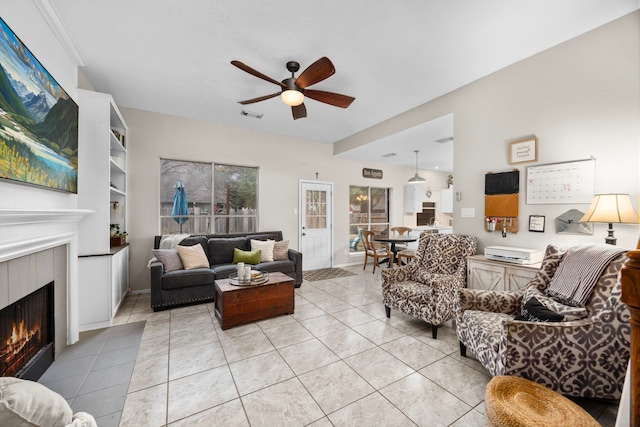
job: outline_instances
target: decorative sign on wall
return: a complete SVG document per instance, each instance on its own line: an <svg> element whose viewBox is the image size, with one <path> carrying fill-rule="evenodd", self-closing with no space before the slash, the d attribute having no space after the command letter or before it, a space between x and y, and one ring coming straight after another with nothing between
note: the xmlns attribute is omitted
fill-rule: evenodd
<svg viewBox="0 0 640 427"><path fill-rule="evenodd" d="M523 163L537 161L537 156L538 150L537 145L538 139L535 137L525 139L509 143L509 164Z"/></svg>
<svg viewBox="0 0 640 427"><path fill-rule="evenodd" d="M576 204L580 203L589 204L593 199L595 188L595 159L582 160L527 167L526 184L526 204Z"/></svg>
<svg viewBox="0 0 640 427"><path fill-rule="evenodd" d="M365 178L378 179L382 179L383 175L383 171L381 170L367 168L363 168L362 172L362 176Z"/></svg>

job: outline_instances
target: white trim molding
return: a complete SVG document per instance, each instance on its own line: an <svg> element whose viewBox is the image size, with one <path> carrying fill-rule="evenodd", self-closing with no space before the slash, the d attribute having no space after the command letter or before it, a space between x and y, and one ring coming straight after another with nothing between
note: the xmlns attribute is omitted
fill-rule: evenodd
<svg viewBox="0 0 640 427"><path fill-rule="evenodd" d="M88 65L84 56L72 37L54 5L50 0L34 0L34 2L71 59L78 67L87 67Z"/></svg>
<svg viewBox="0 0 640 427"><path fill-rule="evenodd" d="M31 224L38 223L74 223L79 221L87 215L94 213L96 211L84 209L42 209L38 210L34 209L5 209L0 209L0 227L5 226L10 226Z"/></svg>

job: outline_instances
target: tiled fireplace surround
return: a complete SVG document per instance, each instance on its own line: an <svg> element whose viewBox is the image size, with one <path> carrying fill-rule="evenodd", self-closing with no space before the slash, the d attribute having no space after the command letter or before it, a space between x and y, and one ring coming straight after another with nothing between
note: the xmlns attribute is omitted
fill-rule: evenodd
<svg viewBox="0 0 640 427"><path fill-rule="evenodd" d="M65 347L79 340L77 253L77 222L92 211L73 209L43 210L0 209L0 310L54 280L55 355L58 355Z"/></svg>

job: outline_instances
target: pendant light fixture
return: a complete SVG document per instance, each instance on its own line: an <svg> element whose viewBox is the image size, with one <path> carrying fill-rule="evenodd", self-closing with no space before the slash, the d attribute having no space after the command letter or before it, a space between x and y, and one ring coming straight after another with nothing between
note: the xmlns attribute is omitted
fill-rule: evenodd
<svg viewBox="0 0 640 427"><path fill-rule="evenodd" d="M426 180L422 177L418 175L418 154L419 150L413 150L416 154L416 172L414 176L407 181L410 183L424 183Z"/></svg>

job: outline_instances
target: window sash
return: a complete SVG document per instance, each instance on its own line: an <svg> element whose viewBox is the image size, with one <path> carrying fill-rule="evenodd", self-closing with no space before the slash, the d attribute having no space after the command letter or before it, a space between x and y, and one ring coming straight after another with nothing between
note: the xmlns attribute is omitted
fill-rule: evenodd
<svg viewBox="0 0 640 427"><path fill-rule="evenodd" d="M259 211L257 207L258 193L258 167L219 164L208 162L195 162L166 159L161 159L160 172L161 194L159 218L160 222L160 234L221 234L251 232L257 231ZM186 183L187 200L197 192L198 201L188 203L188 215L182 216L172 216L173 196L168 194L168 187L174 188L173 181L179 180L190 183L197 182L197 188L190 188ZM216 184L223 187L226 193L223 201L216 200ZM238 200L252 204L250 208L227 207ZM220 179L225 176L234 182L228 183ZM220 170L229 175L215 173ZM177 221L181 218L186 218L186 221ZM189 169L191 165L192 174Z"/></svg>

